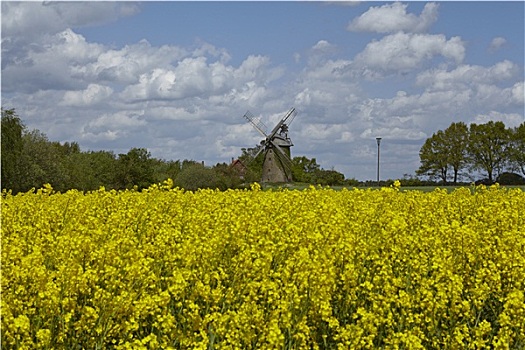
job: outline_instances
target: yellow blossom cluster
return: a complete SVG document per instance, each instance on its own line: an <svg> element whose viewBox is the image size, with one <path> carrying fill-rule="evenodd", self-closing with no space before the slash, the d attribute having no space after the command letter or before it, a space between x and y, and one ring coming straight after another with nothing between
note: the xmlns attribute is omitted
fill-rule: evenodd
<svg viewBox="0 0 525 350"><path fill-rule="evenodd" d="M106 191L54 193L51 187L16 195L2 193L1 280L1 347L7 349L366 349L512 349L525 348L525 194L522 190L493 187L461 188L449 193L439 188L432 192L402 191L397 183L391 188L336 191L326 188L262 191L256 183L248 190L188 192L175 187L168 181L141 191Z"/></svg>

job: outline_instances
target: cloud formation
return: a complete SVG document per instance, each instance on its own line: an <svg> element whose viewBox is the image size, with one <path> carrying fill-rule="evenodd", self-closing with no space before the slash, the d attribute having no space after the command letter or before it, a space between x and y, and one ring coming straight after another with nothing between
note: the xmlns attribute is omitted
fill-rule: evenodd
<svg viewBox="0 0 525 350"><path fill-rule="evenodd" d="M493 38L489 46L489 51L491 52L495 52L504 46L507 42L507 41L505 38L501 37L496 37L494 38Z"/></svg>
<svg viewBox="0 0 525 350"><path fill-rule="evenodd" d="M377 76L377 74L394 72L401 73L420 68L423 62L429 61L435 57L440 56L448 60L452 60L457 64L463 61L465 54L465 46L460 37L453 37L447 40L444 35L415 34L399 32L395 34L388 35L379 40L370 42L361 53L356 56L355 63L357 67L365 69L365 75Z"/></svg>
<svg viewBox="0 0 525 350"><path fill-rule="evenodd" d="M66 29L97 25L117 20L118 18L135 15L140 11L139 7L136 3L128 2L13 2L7 1L1 3L2 9L2 35L8 37L20 39L23 43L47 35L53 35Z"/></svg>
<svg viewBox="0 0 525 350"><path fill-rule="evenodd" d="M437 19L438 15L438 4L432 2L426 3L419 17L415 15L407 12L408 4L404 4L400 2L393 2L393 3L371 8L360 16L352 20L347 26L347 30L358 32L393 33L401 31L415 33L425 32Z"/></svg>

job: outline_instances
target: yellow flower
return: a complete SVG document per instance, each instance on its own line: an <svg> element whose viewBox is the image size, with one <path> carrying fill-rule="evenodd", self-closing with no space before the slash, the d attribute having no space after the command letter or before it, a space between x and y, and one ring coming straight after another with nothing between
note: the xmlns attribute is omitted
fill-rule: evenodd
<svg viewBox="0 0 525 350"><path fill-rule="evenodd" d="M438 189L433 192L400 191L400 181L380 190L336 190L312 186L304 190L263 191L256 182L247 190L184 192L168 180L145 190L105 191L55 193L51 186L17 195L1 193L2 343L6 348L35 349L107 348L124 349L156 349L209 348L240 349L279 348L291 349L446 348L515 348L523 345L525 323L525 257L522 250L525 245L525 192L496 186L449 192Z"/></svg>

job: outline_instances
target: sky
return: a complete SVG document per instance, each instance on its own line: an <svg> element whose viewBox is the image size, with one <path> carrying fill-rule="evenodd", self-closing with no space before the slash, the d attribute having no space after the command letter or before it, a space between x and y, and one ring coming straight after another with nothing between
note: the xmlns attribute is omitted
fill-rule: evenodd
<svg viewBox="0 0 525 350"><path fill-rule="evenodd" d="M524 2L402 2L231 1L145 2L23 2L1 1L1 102L3 108L14 108L29 130L37 129L46 134L51 141L78 142L83 151L108 150L120 155L134 147L147 148L152 157L168 160L187 159L202 161L211 166L241 156L241 148L255 147L262 137L242 116L248 110L271 129L292 106L299 112L288 130L293 143L292 156L315 158L324 169L335 169L349 178L361 180L376 179L378 146L375 138L380 136L380 179L396 179L415 174L420 165L419 151L426 139L454 122L479 123L502 121L510 128L524 122Z"/></svg>

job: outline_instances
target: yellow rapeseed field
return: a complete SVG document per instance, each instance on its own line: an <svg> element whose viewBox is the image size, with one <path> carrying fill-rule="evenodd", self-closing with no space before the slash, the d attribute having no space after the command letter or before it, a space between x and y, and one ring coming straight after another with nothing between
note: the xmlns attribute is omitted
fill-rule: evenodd
<svg viewBox="0 0 525 350"><path fill-rule="evenodd" d="M1 349L465 349L525 349L525 191L493 187L461 188L451 193L438 189L432 192L400 191L398 182L392 188L336 191L326 188L262 191L256 183L248 190L186 192L172 186L171 180L143 191L107 191L54 193L51 187L15 196L4 192L1 201Z"/></svg>

